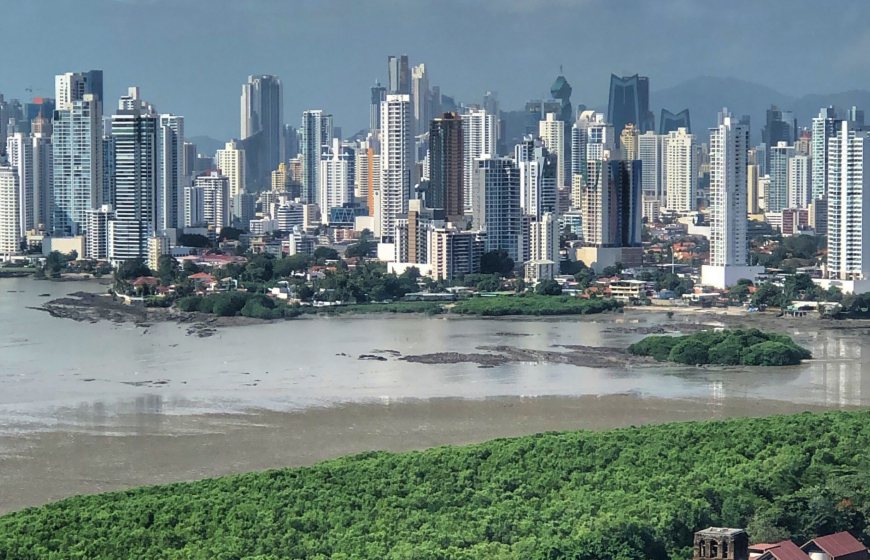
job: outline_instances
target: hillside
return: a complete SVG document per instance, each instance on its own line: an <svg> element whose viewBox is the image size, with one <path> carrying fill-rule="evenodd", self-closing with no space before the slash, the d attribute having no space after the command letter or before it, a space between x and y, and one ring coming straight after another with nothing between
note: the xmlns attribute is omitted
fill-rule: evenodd
<svg viewBox="0 0 870 560"><path fill-rule="evenodd" d="M753 540L794 539L845 529L866 540L870 510L870 411L675 424L599 432L552 433L469 446L399 454L372 453L326 462L310 468L280 470L71 499L0 518L0 559L258 559L318 558L511 559L575 558L584 560L688 558L693 530L711 525L748 527Z"/></svg>

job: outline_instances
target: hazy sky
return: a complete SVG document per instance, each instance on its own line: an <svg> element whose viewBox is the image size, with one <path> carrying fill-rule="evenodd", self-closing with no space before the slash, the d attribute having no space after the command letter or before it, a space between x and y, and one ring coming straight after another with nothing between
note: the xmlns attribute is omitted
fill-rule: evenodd
<svg viewBox="0 0 870 560"><path fill-rule="evenodd" d="M375 79L385 80L387 54L409 53L412 63L426 62L432 84L463 101L476 102L488 88L497 91L503 109L519 108L527 99L544 97L561 64L574 90L573 103L606 103L609 73L648 74L654 91L700 75L729 76L762 83L793 95L870 88L867 62L870 57L870 1L738 0L715 2L704 0L63 0L2 0L0 91L9 97L52 94L54 74L96 68L105 70L105 95L110 109L128 85L140 85L143 96L161 111L186 115L188 135L208 134L222 140L239 134L239 86L251 72L278 74L285 87L285 121L296 125L304 108L322 108L331 112L347 135L368 124L368 89Z"/></svg>

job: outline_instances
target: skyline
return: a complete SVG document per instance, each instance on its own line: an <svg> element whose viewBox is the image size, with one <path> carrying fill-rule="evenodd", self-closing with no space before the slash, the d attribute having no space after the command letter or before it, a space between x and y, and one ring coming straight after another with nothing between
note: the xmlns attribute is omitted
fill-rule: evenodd
<svg viewBox="0 0 870 560"><path fill-rule="evenodd" d="M105 97L109 105L134 84L159 110L185 115L190 136L206 135L223 140L239 136L238 111L240 89L249 74L275 74L284 81L285 122L298 127L303 109L322 109L335 115L335 122L349 135L368 125L368 90L375 81L386 82L386 55L408 53L413 64L425 62L432 85L439 85L443 93L466 103L480 102L486 90L496 91L503 110L519 109L529 99L549 97L548 89L561 67L573 88L572 103L600 107L607 102L608 75L646 74L651 80L651 105L658 110L655 93L699 76L734 77L795 95L836 92L870 87L870 79L863 77L862 56L870 36L859 24L870 15L870 6L850 5L827 11L825 20L818 20L816 6L809 2L795 2L786 13L776 6L739 2L725 14L713 7L681 1L634 6L631 10L593 0L540 0L532 2L417 2L394 6L383 0L360 5L342 0L288 4L269 0L240 4L219 0L202 9L202 3L161 0L85 0L81 2L15 3L5 8L10 20L19 23L3 30L12 63L0 76L0 91L11 99L53 95L52 79L55 74L98 68L106 72ZM796 30L813 29L813 49L796 49L802 39ZM31 30L46 27L61 30L42 41L32 41ZM479 23L483 18L494 31L481 48ZM61 43L66 31L72 32L74 24L77 41ZM345 15L337 25L333 18L337 9ZM115 50L100 48L108 43L121 46ZM448 37L445 30L453 26L456 31ZM625 30L615 40L613 30Z"/></svg>

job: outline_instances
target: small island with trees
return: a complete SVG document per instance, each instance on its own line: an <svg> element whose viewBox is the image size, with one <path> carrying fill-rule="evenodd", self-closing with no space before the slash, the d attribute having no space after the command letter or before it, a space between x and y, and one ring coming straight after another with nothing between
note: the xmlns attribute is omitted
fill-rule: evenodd
<svg viewBox="0 0 870 560"><path fill-rule="evenodd" d="M682 336L652 335L628 347L628 352L634 355L651 357L658 361L666 361L690 365L710 365L783 366L800 364L802 360L812 358L811 352L798 345L787 335L763 332L757 329L727 329L725 330L708 330Z"/></svg>

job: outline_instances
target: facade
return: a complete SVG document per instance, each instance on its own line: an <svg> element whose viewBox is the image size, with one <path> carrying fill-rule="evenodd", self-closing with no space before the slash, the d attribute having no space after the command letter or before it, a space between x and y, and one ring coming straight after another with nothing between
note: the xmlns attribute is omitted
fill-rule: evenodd
<svg viewBox="0 0 870 560"><path fill-rule="evenodd" d="M53 181L50 228L54 236L70 236L81 235L84 230L85 212L99 204L102 190L102 127L100 102L91 94L84 94L82 99L61 104L54 114L52 140Z"/></svg>
<svg viewBox="0 0 870 560"><path fill-rule="evenodd" d="M331 114L326 114L321 110L309 110L303 112L301 132L302 136L301 140L302 168L302 200L306 203L317 203L318 199L320 180L320 157L324 147L329 145L333 135L333 118Z"/></svg>
<svg viewBox="0 0 870 560"><path fill-rule="evenodd" d="M16 169L18 176L18 191L19 195L18 210L19 235L23 239L28 231L35 228L35 202L33 147L30 136L21 132L16 132L6 138L6 152L9 165Z"/></svg>
<svg viewBox="0 0 870 560"><path fill-rule="evenodd" d="M320 193L319 197L323 224L329 222L330 212L333 208L340 208L354 203L355 161L355 151L351 146L343 145L339 139L333 139L331 147L323 152L320 163Z"/></svg>
<svg viewBox="0 0 870 560"><path fill-rule="evenodd" d="M463 199L466 213L471 212L472 202L472 186L476 165L476 160L485 157L495 157L497 153L497 127L496 116L488 113L482 109L473 109L461 115L462 123L464 163Z"/></svg>
<svg viewBox="0 0 870 560"><path fill-rule="evenodd" d="M159 169L158 164L158 116L150 105L139 99L137 88L130 88L129 95L121 98L117 112L112 115L112 136L115 142L116 170L115 219L110 223L111 249L110 260L117 261L140 258L144 260L148 253L148 240L157 230L157 186Z"/></svg>
<svg viewBox="0 0 870 560"><path fill-rule="evenodd" d="M246 176L246 152L237 141L233 140L227 142L224 148L216 151L216 159L217 167L221 174L227 178L229 182L229 195L231 198L247 191Z"/></svg>
<svg viewBox="0 0 870 560"><path fill-rule="evenodd" d="M870 143L865 133L858 131L847 121L841 121L828 145L828 251L827 278L841 280L870 280L870 260L863 259L864 254L870 254L870 211L870 181Z"/></svg>
<svg viewBox="0 0 870 560"><path fill-rule="evenodd" d="M375 85L371 89L370 117L369 126L370 131L380 129L381 115L381 103L385 100L386 92L386 88L376 81Z"/></svg>
<svg viewBox="0 0 870 560"><path fill-rule="evenodd" d="M19 177L17 170L13 167L0 165L0 254L5 255L17 254L20 250L21 238L20 213L19 206L20 200Z"/></svg>
<svg viewBox="0 0 870 560"><path fill-rule="evenodd" d="M547 212L541 215L540 219L533 220L530 225L530 261L547 261L558 262L559 258L559 222L556 216L552 213Z"/></svg>
<svg viewBox="0 0 870 560"><path fill-rule="evenodd" d="M674 131L670 132L664 142L665 162L665 169L663 173L666 183L665 191L666 199L666 206L669 210L677 212L689 212L695 210L696 186L698 173L697 168L696 147L694 137L684 127Z"/></svg>
<svg viewBox="0 0 870 560"><path fill-rule="evenodd" d="M769 170L770 184L765 196L767 212L780 212L789 206L789 161L795 154L794 147L780 140L777 145L769 147Z"/></svg>
<svg viewBox="0 0 870 560"><path fill-rule="evenodd" d="M649 79L636 74L632 76L619 77L611 74L607 121L613 125L615 131L622 131L628 123L634 123L640 134L655 129L655 119L649 108Z"/></svg>
<svg viewBox="0 0 870 560"><path fill-rule="evenodd" d="M375 218L376 236L387 239L393 235L395 227L395 219L407 211L412 185L412 171L414 163L413 152L413 139L411 127L411 100L408 94L388 94L382 105L382 138L380 164L379 212Z"/></svg>
<svg viewBox="0 0 870 560"><path fill-rule="evenodd" d="M659 134L666 135L671 132L676 131L681 128L685 128L691 135L691 127L689 110L685 109L676 114L666 109L662 109L660 115L660 121Z"/></svg>
<svg viewBox="0 0 870 560"><path fill-rule="evenodd" d="M641 162L637 160L630 161L605 159L588 162L588 179L583 197L584 223L584 242L588 245L603 247L637 247L641 246L642 216Z"/></svg>
<svg viewBox="0 0 870 560"><path fill-rule="evenodd" d="M184 227L207 227L216 234L219 234L221 229L230 225L230 210L229 179L216 171L196 178L193 185L185 187L185 210Z"/></svg>
<svg viewBox="0 0 870 560"><path fill-rule="evenodd" d="M50 134L36 131L32 133L33 181L33 205L34 215L33 220L36 228L48 230L51 214L53 178L53 147Z"/></svg>
<svg viewBox="0 0 870 560"><path fill-rule="evenodd" d="M411 77L409 65L409 60L407 55L390 55L388 58L388 94L411 95Z"/></svg>
<svg viewBox="0 0 870 560"><path fill-rule="evenodd" d="M85 95L90 95L97 104L100 115L103 101L103 72L98 69L85 72L69 72L55 77L55 110L67 111L73 108L74 102L84 100Z"/></svg>
<svg viewBox="0 0 870 560"><path fill-rule="evenodd" d="M838 127L839 120L833 107L821 108L819 115L812 119L812 137L811 144L812 178L811 187L813 200L827 196L827 188L828 142L835 134Z"/></svg>
<svg viewBox="0 0 870 560"><path fill-rule="evenodd" d="M638 159L638 132L636 126L632 123L628 123L620 134L620 142L622 157L623 160L629 161Z"/></svg>
<svg viewBox="0 0 870 560"><path fill-rule="evenodd" d="M520 176L520 205L524 213L538 219L545 213L559 214L560 209L558 201L557 177L559 164L557 157L548 150L541 140L527 136L522 143L515 146L515 159L518 165Z"/></svg>
<svg viewBox="0 0 870 560"><path fill-rule="evenodd" d="M158 165L159 169L156 206L158 231L164 231L171 228L177 228L182 210L182 195L186 180L183 163L184 157L184 117L170 114L161 114L159 118L158 139Z"/></svg>
<svg viewBox="0 0 870 560"><path fill-rule="evenodd" d="M486 251L504 250L515 263L522 263L524 238L522 213L520 205L520 184L519 171L513 158L481 158L476 161L473 184L473 228L486 233Z"/></svg>
<svg viewBox="0 0 870 560"><path fill-rule="evenodd" d="M749 540L748 535L743 529L737 529L714 527L695 533L693 545L693 560L749 560Z"/></svg>
<svg viewBox="0 0 870 560"><path fill-rule="evenodd" d="M161 256L170 253L169 240L168 236L159 235L155 235L148 238L147 243L147 257L146 264L152 271L156 271L159 267L159 260Z"/></svg>
<svg viewBox="0 0 870 560"><path fill-rule="evenodd" d="M547 113L545 119L539 122L539 135L549 153L555 156L557 165L556 176L556 184L559 189L569 185L566 182L564 161L566 153L565 134L565 123L556 119L555 113Z"/></svg>
<svg viewBox="0 0 870 560"><path fill-rule="evenodd" d="M240 134L241 142L246 152L246 178L256 188L268 188L270 181L271 171L275 169L284 156L283 84L277 76L269 75L253 75L248 77L248 81L242 85Z"/></svg>
<svg viewBox="0 0 870 560"><path fill-rule="evenodd" d="M811 198L811 158L806 155L795 155L788 160L788 195L789 197L788 208L807 208Z"/></svg>
<svg viewBox="0 0 870 560"><path fill-rule="evenodd" d="M443 115L432 120L429 132L429 188L426 198L427 207L443 209L449 222L459 221L464 214L465 207L463 185L466 164L464 148L463 121L457 113L444 113Z"/></svg>
<svg viewBox="0 0 870 560"><path fill-rule="evenodd" d="M667 178L666 171L667 167L665 146L667 137L649 131L638 136L638 158L641 162L642 172L641 178L643 195L651 200L657 200L660 206L667 205Z"/></svg>
<svg viewBox="0 0 870 560"><path fill-rule="evenodd" d="M574 175L582 175L584 184L588 161L601 160L606 152L611 152L616 149L614 133L614 127L606 121L604 114L591 111L583 111L571 129L571 162L572 184Z"/></svg>
<svg viewBox="0 0 870 560"><path fill-rule="evenodd" d="M431 231L429 246L430 250L429 261L433 277L437 280L451 280L459 276L480 272L480 259L485 251L485 243L486 235L476 231L463 231L453 228L440 228Z"/></svg>
<svg viewBox="0 0 870 560"><path fill-rule="evenodd" d="M425 64L420 64L411 68L411 92L413 107L413 122L415 134L421 133L427 130L429 123L432 118L431 108L431 94L429 86L428 74L426 70Z"/></svg>
<svg viewBox="0 0 870 560"><path fill-rule="evenodd" d="M87 220L85 242L85 257L90 259L105 260L109 258L110 252L109 222L113 220L115 216L113 209L111 205L102 205L100 208L87 210Z"/></svg>

